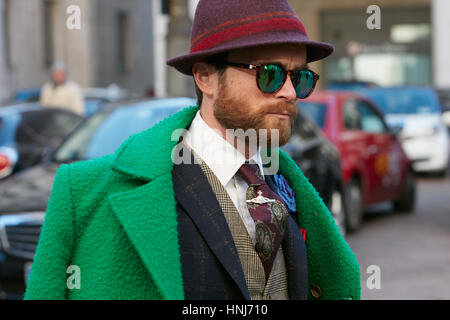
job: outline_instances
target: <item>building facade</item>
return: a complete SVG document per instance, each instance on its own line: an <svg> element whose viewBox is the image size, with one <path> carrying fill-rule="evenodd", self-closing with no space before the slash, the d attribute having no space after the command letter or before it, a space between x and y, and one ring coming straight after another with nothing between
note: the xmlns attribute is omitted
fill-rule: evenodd
<svg viewBox="0 0 450 320"><path fill-rule="evenodd" d="M304 0L288 0L293 8L305 23L310 37L333 43L337 51L329 58L311 65L323 75L321 85L323 86L334 80L342 81L355 79L368 81L387 86L408 85L432 85L438 87L450 87L450 63L447 52L450 47L450 38L447 34L450 27L450 23L446 14L450 8L450 2L446 0L350 0L343 1L323 0L308 1ZM379 28L374 28L374 21L379 17Z"/></svg>
<svg viewBox="0 0 450 320"><path fill-rule="evenodd" d="M154 89L153 22L152 24L153 10L152 1L145 0L0 0L0 101L9 99L16 91L27 88L38 88L49 78L52 64L57 61L65 62L68 67L71 78L83 87L103 87L114 83L134 93L143 94Z"/></svg>

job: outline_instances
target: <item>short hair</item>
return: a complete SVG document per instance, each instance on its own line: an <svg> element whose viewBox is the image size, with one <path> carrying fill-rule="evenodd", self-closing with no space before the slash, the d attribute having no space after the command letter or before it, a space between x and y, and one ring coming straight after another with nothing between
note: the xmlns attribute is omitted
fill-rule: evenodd
<svg viewBox="0 0 450 320"><path fill-rule="evenodd" d="M57 61L53 63L51 67L51 71L53 72L57 70L62 70L67 73L68 69L66 64L63 62L61 61Z"/></svg>
<svg viewBox="0 0 450 320"><path fill-rule="evenodd" d="M223 63L227 61L227 60L229 52L219 54L215 55L204 61L203 62L207 63L215 67L216 70L218 74L218 75L220 79L223 75L227 66ZM195 90L197 98L197 105L200 107L202 103L203 99L203 93L197 85L194 79Z"/></svg>

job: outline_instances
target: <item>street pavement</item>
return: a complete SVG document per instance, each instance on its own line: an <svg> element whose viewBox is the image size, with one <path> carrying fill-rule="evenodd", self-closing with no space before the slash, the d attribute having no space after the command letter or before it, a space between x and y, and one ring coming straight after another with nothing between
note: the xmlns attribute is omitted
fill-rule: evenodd
<svg viewBox="0 0 450 320"><path fill-rule="evenodd" d="M389 205L383 205L366 215L361 229L356 233L347 236L347 241L355 254L360 265L361 275L362 300L382 300L450 299L450 171L445 178L440 178L429 175L420 175L417 179L417 197L416 208L413 213L404 213L392 212ZM379 283L374 279L379 275Z"/></svg>

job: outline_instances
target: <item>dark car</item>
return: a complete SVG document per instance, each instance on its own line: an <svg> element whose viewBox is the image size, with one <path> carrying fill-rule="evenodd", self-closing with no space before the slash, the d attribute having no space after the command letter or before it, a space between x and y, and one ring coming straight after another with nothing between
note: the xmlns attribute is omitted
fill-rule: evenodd
<svg viewBox="0 0 450 320"><path fill-rule="evenodd" d="M35 165L41 161L45 153L57 147L62 141L81 121L82 117L68 111L57 109L43 108L37 103L31 103L0 108L0 179L4 178L16 172Z"/></svg>
<svg viewBox="0 0 450 320"><path fill-rule="evenodd" d="M286 145L281 148L289 154L297 164L319 194L331 212L336 223L340 229L342 234L346 235L346 214L344 204L344 198L343 183L339 153L336 147L325 137L320 129L302 110L298 110L298 115L294 125L291 138Z"/></svg>
<svg viewBox="0 0 450 320"><path fill-rule="evenodd" d="M171 98L150 100L124 105L120 104L102 111L85 120L59 147L45 162L13 177L0 185L0 197L7 200L0 202L0 289L9 294L7 298L19 297L23 294L26 277L30 269L51 190L52 182L60 164L92 159L113 153L130 135L144 130L185 107L196 104L195 100L188 98ZM339 215L342 187L338 155L336 150L321 134L318 128L300 112L295 125L293 135L289 143L283 147L295 160L323 197L330 208L334 207L336 214Z"/></svg>

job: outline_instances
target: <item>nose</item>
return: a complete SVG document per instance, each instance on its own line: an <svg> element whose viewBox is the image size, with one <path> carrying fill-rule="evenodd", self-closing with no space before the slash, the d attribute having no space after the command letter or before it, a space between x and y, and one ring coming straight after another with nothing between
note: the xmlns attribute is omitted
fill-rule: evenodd
<svg viewBox="0 0 450 320"><path fill-rule="evenodd" d="M293 84L290 73L287 76L286 80L281 89L276 93L277 98L283 98L289 100L295 100L296 98L296 91L293 85Z"/></svg>

